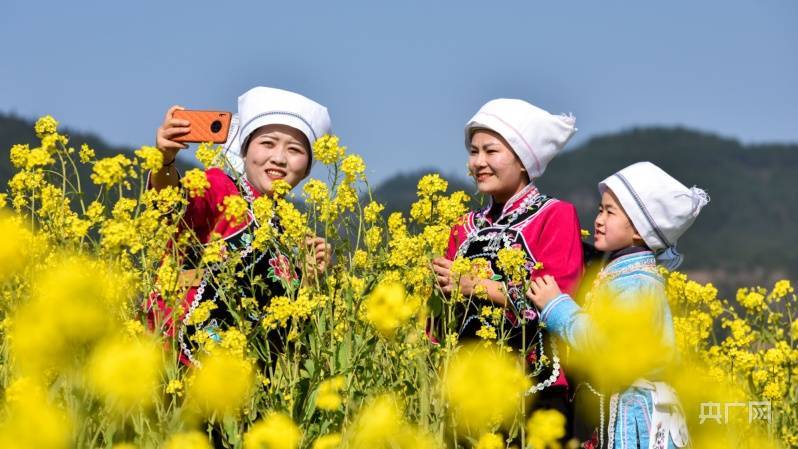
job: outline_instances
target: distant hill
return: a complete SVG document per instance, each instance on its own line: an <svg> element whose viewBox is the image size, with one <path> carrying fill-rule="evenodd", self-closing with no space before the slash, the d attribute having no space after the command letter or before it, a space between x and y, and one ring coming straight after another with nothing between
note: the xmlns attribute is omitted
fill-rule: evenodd
<svg viewBox="0 0 798 449"><path fill-rule="evenodd" d="M0 191L5 191L7 183L16 171L11 165L8 156L10 148L15 144L29 144L32 148L39 145L39 140L36 136L33 128L35 120L27 119L11 114L0 113L0 149L3 155L0 159ZM70 140L68 144L78 150L84 142L95 150L98 159L115 155L121 153L132 153L135 148L129 148L110 145L97 135L90 133L71 132L66 126L59 126L59 132L68 136ZM97 189L90 181L91 166L78 164L83 186L89 196L96 194ZM182 170L192 167L179 158L175 164Z"/></svg>
<svg viewBox="0 0 798 449"><path fill-rule="evenodd" d="M592 231L598 199L597 182L633 162L648 160L660 166L688 186L697 185L707 190L712 200L677 246L686 257L682 268L698 280L716 283L728 297L736 286L760 284L766 287L778 278L798 279L798 145L743 145L735 140L683 128L641 128L593 138L582 145L557 157L537 184L543 192L574 203L578 210L582 227ZM394 176L376 188L375 195L394 209L405 209L415 198L415 183L427 170ZM450 179L451 186L473 192L474 184L469 180Z"/></svg>

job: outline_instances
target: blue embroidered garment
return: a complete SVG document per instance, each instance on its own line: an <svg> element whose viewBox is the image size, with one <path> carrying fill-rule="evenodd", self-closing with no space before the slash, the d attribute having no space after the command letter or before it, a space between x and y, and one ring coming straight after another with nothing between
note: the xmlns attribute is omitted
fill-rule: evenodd
<svg viewBox="0 0 798 449"><path fill-rule="evenodd" d="M661 334L661 345L651 350L665 351L661 366L656 367L642 379L622 391L612 395L609 406L609 419L605 421L604 410L599 411L607 428L597 429L597 446L612 448L667 448L684 447L687 437L680 408L671 388L662 382L655 382L666 364L673 360L675 353L673 323L662 277L658 274L654 253L646 250L618 257L610 262L600 273L587 299L586 308L579 307L568 294L563 294L548 303L541 312L541 318L549 330L564 340L576 351L590 351L598 345L595 325L586 309L590 309L591 300L611 300L616 307L633 306L644 297L652 301L651 325L656 336Z"/></svg>

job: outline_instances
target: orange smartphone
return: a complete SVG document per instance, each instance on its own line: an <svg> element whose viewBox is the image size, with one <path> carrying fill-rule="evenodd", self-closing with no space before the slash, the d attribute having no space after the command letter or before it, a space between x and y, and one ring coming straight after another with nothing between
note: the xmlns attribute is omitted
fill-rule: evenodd
<svg viewBox="0 0 798 449"><path fill-rule="evenodd" d="M174 141L191 143L200 142L224 143L227 139L231 121L231 112L217 111L195 110L178 110L173 113L174 118L186 120L190 121L190 130L187 134L174 138Z"/></svg>

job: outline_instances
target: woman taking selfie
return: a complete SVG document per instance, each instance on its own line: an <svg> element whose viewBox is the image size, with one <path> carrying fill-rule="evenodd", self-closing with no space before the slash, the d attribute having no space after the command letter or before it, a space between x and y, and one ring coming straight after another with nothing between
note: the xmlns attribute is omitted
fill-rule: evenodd
<svg viewBox="0 0 798 449"><path fill-rule="evenodd" d="M183 231L191 233L195 242L179 260L181 267L180 281L187 290L180 310L174 313L168 303L158 294L148 304L151 326L160 329L167 335L177 337L182 362L196 363L195 350L209 339L218 341L222 332L240 320L250 320L257 325L261 313L270 298L283 295L299 287L301 274L292 265L288 256L300 252L293 248L283 248L276 241L260 251L252 246L255 231L262 226L272 226L274 233L279 235L281 228L276 218L269 223L259 223L252 211L252 202L262 196L273 197L275 181L284 181L293 188L310 173L313 143L330 130L330 117L325 107L299 94L274 88L255 87L238 98L239 131L228 146L239 147L244 169L242 176L231 177L219 168L211 168L205 171L207 186L201 194L187 197L188 203L181 222ZM173 165L178 152L188 146L178 140L192 130L191 122L172 116L182 107L172 106L157 131L157 146L164 155L164 166L157 172L150 173L149 186L156 189L179 185L180 177ZM219 245L222 239L221 258L241 257L237 265L237 286L217 288L216 281L223 264L202 263L203 252L211 243ZM307 240L311 272L322 272L329 262L330 250L324 238L314 237ZM241 222L225 213L225 197L237 196L245 199L249 209ZM279 349L280 343L272 334L268 338L271 351ZM253 298L256 304L248 309L242 306L243 300Z"/></svg>
<svg viewBox="0 0 798 449"><path fill-rule="evenodd" d="M438 284L445 294L452 292L455 279L451 271L454 258L487 259L493 274L488 280L464 276L459 279L459 289L464 297L473 299L462 304L458 320L460 340L473 339L490 328L498 335L503 330L510 346L523 351L527 358L533 378L534 407L555 408L568 415L567 382L561 369L557 349L538 325L538 315L534 306L525 300L522 284L514 283L500 267L499 261L502 250L515 248L523 253L526 279L550 274L564 291L575 291L582 272L583 256L579 223L574 206L540 193L534 182L543 174L547 165L567 142L575 131L573 117L553 115L522 100L510 99L496 99L485 104L465 126L465 141L468 152L468 167L480 193L490 197L489 204L484 209L470 212L451 230L449 246L444 257L433 259L433 266ZM490 313L482 313L485 307L503 307L503 323L498 326L488 320ZM482 291L483 300L476 299L478 290Z"/></svg>

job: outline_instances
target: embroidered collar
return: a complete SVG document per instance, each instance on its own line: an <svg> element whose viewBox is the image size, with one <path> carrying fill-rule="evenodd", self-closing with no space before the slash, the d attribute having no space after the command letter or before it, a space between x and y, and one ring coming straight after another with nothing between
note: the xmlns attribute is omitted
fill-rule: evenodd
<svg viewBox="0 0 798 449"><path fill-rule="evenodd" d="M529 183L506 202L498 219L493 222L488 215L495 202L492 197L488 205L477 214L477 221L481 223L497 223L509 216L516 216L525 211L531 202L539 195L539 191L533 183ZM512 218L510 222L515 221Z"/></svg>
<svg viewBox="0 0 798 449"><path fill-rule="evenodd" d="M635 271L655 271L656 267L656 261L654 253L649 250L645 250L636 252L618 257L608 263L601 272L600 278L604 279L617 277L621 275Z"/></svg>
<svg viewBox="0 0 798 449"><path fill-rule="evenodd" d="M238 183L244 193L244 198L248 203L252 203L253 200L258 198L263 195L252 185L252 183L247 179L246 174L238 178Z"/></svg>

